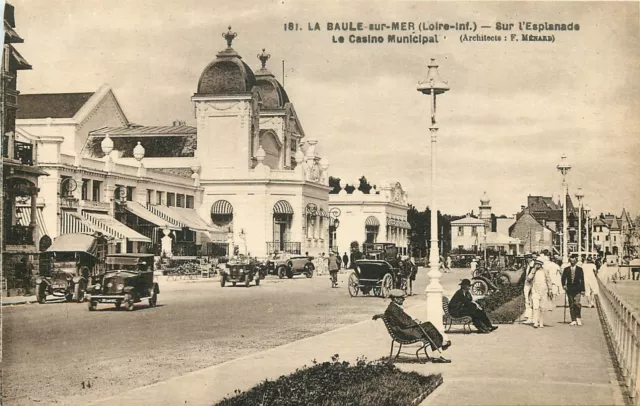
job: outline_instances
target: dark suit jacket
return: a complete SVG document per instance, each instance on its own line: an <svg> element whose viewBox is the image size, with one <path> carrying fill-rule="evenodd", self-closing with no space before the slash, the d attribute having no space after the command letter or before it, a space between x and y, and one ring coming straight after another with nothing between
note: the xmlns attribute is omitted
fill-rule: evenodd
<svg viewBox="0 0 640 406"><path fill-rule="evenodd" d="M454 317L459 317L473 314L477 309L476 305L473 302L473 297L469 292L464 290L461 287L454 295L450 301L449 306L449 310L450 314Z"/></svg>
<svg viewBox="0 0 640 406"><path fill-rule="evenodd" d="M566 290L573 293L580 292L585 292L585 288L584 273L582 268L576 265L575 274L574 280L571 279L571 266L567 267L563 270L562 279L562 285L566 286Z"/></svg>
<svg viewBox="0 0 640 406"><path fill-rule="evenodd" d="M422 339L425 334L430 338L432 344L431 346L433 350L443 347L443 337L435 327L429 322L424 322L419 325L399 306L392 302L391 302L385 311L384 315L394 328L396 334L400 335L403 339Z"/></svg>

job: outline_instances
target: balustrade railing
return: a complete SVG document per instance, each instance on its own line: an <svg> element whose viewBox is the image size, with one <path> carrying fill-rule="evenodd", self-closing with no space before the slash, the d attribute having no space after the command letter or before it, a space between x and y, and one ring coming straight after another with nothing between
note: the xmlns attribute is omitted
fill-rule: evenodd
<svg viewBox="0 0 640 406"><path fill-rule="evenodd" d="M6 229L6 243L10 245L34 245L33 234L33 228L29 226L14 225Z"/></svg>
<svg viewBox="0 0 640 406"><path fill-rule="evenodd" d="M611 290L602 280L598 279L600 308L603 314L604 327L608 330L619 367L630 397L635 405L640 404L639 394L640 336L640 315L616 293Z"/></svg>
<svg viewBox="0 0 640 406"><path fill-rule="evenodd" d="M301 242L293 242L277 241L272 242L267 242L267 253L270 254L275 253L276 251L280 253L301 254Z"/></svg>

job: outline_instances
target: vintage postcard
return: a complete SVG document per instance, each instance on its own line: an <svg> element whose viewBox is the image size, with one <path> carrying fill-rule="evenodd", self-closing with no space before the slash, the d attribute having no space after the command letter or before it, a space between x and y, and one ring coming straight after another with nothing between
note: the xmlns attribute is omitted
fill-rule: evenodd
<svg viewBox="0 0 640 406"><path fill-rule="evenodd" d="M628 404L637 399L640 253L640 13L638 2L404 1L154 1L7 0L3 2L4 30L1 101L2 164L1 394L4 405L273 405Z"/></svg>

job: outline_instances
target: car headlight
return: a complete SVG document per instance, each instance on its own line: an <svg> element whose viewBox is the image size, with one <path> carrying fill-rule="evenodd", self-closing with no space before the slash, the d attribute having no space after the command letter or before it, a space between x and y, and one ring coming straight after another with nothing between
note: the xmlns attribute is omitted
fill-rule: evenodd
<svg viewBox="0 0 640 406"><path fill-rule="evenodd" d="M109 282L107 285L108 288L111 288L113 285L113 283Z"/></svg>
<svg viewBox="0 0 640 406"><path fill-rule="evenodd" d="M241 269L239 270L240 274L243 274L245 272L243 271L245 270Z"/></svg>
<svg viewBox="0 0 640 406"><path fill-rule="evenodd" d="M117 290L120 291L124 289L124 284L118 284L117 286Z"/></svg>
<svg viewBox="0 0 640 406"><path fill-rule="evenodd" d="M38 284L42 283L42 279L41 278L37 278L36 280L36 284Z"/></svg>
<svg viewBox="0 0 640 406"><path fill-rule="evenodd" d="M100 283L96 283L98 284L94 285L94 289L96 290L100 290L101 286Z"/></svg>

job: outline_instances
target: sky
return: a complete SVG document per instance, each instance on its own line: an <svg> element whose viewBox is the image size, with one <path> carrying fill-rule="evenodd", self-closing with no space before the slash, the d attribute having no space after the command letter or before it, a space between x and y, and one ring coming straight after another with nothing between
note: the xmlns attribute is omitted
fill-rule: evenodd
<svg viewBox="0 0 640 406"><path fill-rule="evenodd" d="M634 217L640 213L640 40L639 2L384 2L380 1L320 2L295 1L139 0L87 1L11 0L16 9L16 30L26 41L15 46L34 69L20 72L17 85L22 94L96 91L101 84L109 83L129 120L144 125L169 125L177 118L195 126L192 97L202 71L226 45L222 35L230 24L237 35L232 46L255 72L261 65L256 56L264 47L271 57L266 66L282 81L302 123L307 139L319 140L318 151L330 160L330 174L350 182L364 174L373 185L397 180L409 194L409 202L421 209L431 204L430 99L416 90L418 82L426 77L430 58L436 58L440 76L452 89L437 98L437 209L450 214L478 213L479 198L486 190L495 214L514 215L531 195L560 196L563 180L556 167L563 152L572 166L568 179L571 196L580 186L593 212L621 212L624 206ZM327 32L327 22L382 23L395 22L469 22L492 27L469 33L508 36L500 42L461 42L457 31L416 33L440 36L437 44L389 44L386 36L402 32ZM518 30L518 22L579 23L580 31L553 32L556 42L509 42L510 34L537 33ZM350 35L383 35L383 44L350 44ZM496 31L496 22L517 23L512 31ZM299 23L300 31L285 31L287 22ZM320 23L321 31L308 31L308 24ZM346 38L345 43L332 43L340 34Z"/></svg>

